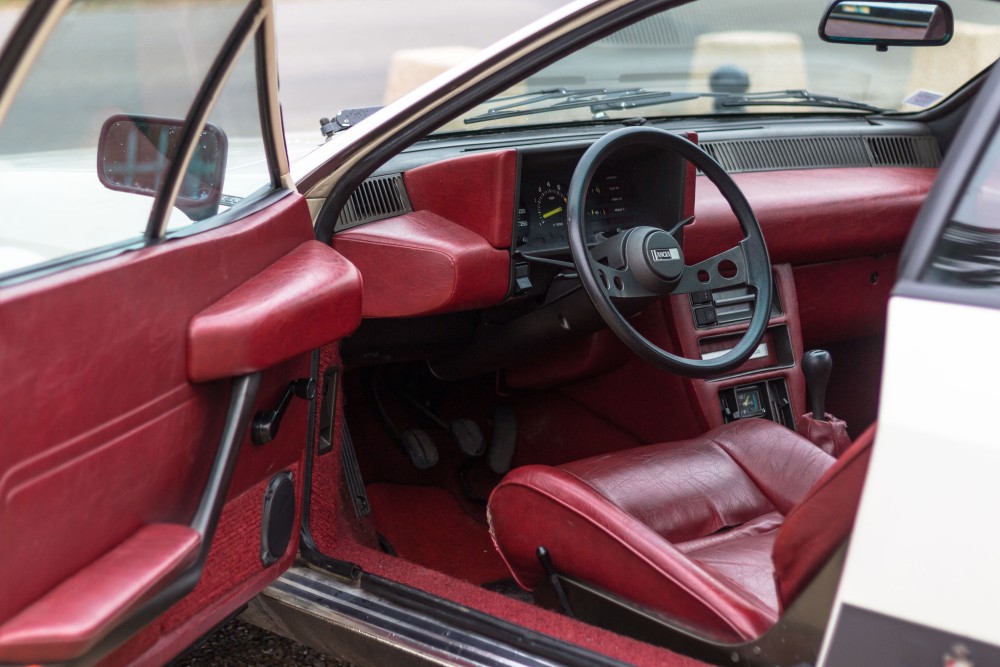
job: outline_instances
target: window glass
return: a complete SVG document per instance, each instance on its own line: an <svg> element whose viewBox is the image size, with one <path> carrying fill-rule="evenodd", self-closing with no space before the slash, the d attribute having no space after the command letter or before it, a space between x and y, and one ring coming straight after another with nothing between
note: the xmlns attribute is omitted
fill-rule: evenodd
<svg viewBox="0 0 1000 667"><path fill-rule="evenodd" d="M182 120L245 4L235 1L165 3L135 0L76 0L60 20L25 78L0 128L0 273L86 250L142 237L154 199L105 187L97 177L97 149L104 121L116 115L143 116ZM190 220L182 211L174 210L172 220Z"/></svg>
<svg viewBox="0 0 1000 667"><path fill-rule="evenodd" d="M266 192L272 183L265 149L258 104L256 73L256 40L251 40L245 47L237 60L209 118L209 124L222 131L226 139L226 154L221 196L216 212L224 212L244 201L262 189ZM169 228L175 228L196 221L200 216L189 217L172 216Z"/></svg>
<svg viewBox="0 0 1000 667"><path fill-rule="evenodd" d="M667 10L611 34L535 73L493 100L475 108L443 131L491 129L502 126L593 121L610 118L777 113L858 113L878 109L892 111L916 111L938 103L1000 57L1000 3L977 0L951 0L956 23L952 42L940 47L891 47L881 54L872 46L834 44L820 40L817 28L830 0L697 0ZM801 94L783 97L791 106L760 98L753 104L724 103L710 93L758 93L802 90L859 103L854 109L825 102L804 106Z"/></svg>
<svg viewBox="0 0 1000 667"><path fill-rule="evenodd" d="M994 136L966 190L961 197L952 218L947 225L931 259L925 278L931 282L979 288L1000 289L1000 131Z"/></svg>

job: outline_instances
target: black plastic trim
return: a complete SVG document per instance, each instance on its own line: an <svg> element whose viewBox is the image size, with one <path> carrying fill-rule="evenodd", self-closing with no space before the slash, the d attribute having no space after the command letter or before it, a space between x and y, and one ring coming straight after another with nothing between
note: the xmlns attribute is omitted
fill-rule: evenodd
<svg viewBox="0 0 1000 667"><path fill-rule="evenodd" d="M286 470L275 475L270 481L264 495L260 537L261 543L260 559L263 565L268 567L279 561L287 550L294 528L294 519L296 500L293 475L291 471Z"/></svg>
<svg viewBox="0 0 1000 667"><path fill-rule="evenodd" d="M362 569L354 563L333 558L323 553L316 544L310 527L311 511L312 481L313 462L316 455L315 450L318 446L316 416L318 395L309 401L309 419L307 427L307 442L304 469L304 481L302 499L302 508L300 516L300 540L299 547L300 553L306 561L328 572L345 579L355 581L360 577ZM317 350L313 352L311 364L311 377L319 377L320 352Z"/></svg>
<svg viewBox="0 0 1000 667"><path fill-rule="evenodd" d="M263 21L266 13L260 0L250 0L241 14L209 69L207 77L202 82L185 119L178 145L177 153L171 157L161 185L153 202L146 228L145 235L147 239L158 239L164 235L166 221L193 155L195 145L214 105L218 94L242 50Z"/></svg>

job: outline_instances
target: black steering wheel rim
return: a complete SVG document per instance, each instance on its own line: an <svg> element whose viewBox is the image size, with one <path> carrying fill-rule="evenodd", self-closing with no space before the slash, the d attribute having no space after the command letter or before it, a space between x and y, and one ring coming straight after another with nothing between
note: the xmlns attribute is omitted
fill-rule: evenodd
<svg viewBox="0 0 1000 667"><path fill-rule="evenodd" d="M570 250L581 281L596 310L611 330L636 354L655 366L685 377L708 377L732 371L745 362L757 348L769 321L772 285L770 260L760 225L741 190L714 158L686 138L661 129L648 127L627 127L609 133L597 141L585 152L574 171L568 190L567 211L567 227ZM595 173L606 158L615 151L632 145L654 146L675 152L695 165L720 191L732 210L744 233L744 238L737 247L742 249L745 268L744 283L756 292L756 304L749 326L738 344L721 356L709 359L691 359L670 353L643 337L617 309L597 276L598 270L586 243L584 211L587 193ZM692 271L691 267L685 264L684 271Z"/></svg>

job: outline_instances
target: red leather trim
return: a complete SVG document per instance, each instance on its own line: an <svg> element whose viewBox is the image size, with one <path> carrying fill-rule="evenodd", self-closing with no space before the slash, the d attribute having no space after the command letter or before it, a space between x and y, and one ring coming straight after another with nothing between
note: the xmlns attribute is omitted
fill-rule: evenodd
<svg viewBox="0 0 1000 667"><path fill-rule="evenodd" d="M427 210L474 232L495 248L506 249L511 248L515 209L517 154L514 149L468 155L440 161L407 171L403 178L414 210Z"/></svg>
<svg viewBox="0 0 1000 667"><path fill-rule="evenodd" d="M829 413L825 413L824 420L814 419L812 411L797 418L796 423L796 430L818 447L835 458L839 458L850 445L851 441L847 431L847 424L842 420L838 419Z"/></svg>
<svg viewBox="0 0 1000 667"><path fill-rule="evenodd" d="M510 257L508 251L495 249L481 236L456 223L427 211L419 211L350 229L335 235L332 246L360 269L364 284L363 311L364 317L405 317L484 307L499 303L507 294L510 278Z"/></svg>
<svg viewBox="0 0 1000 667"><path fill-rule="evenodd" d="M362 308L361 278L356 268L330 247L317 241L307 241L194 317L188 326L188 377L195 382L231 377L259 371L352 333L360 323Z"/></svg>
<svg viewBox="0 0 1000 667"><path fill-rule="evenodd" d="M787 516L775 542L773 559L780 600L785 607L796 598L852 531L869 462L876 429L874 424L868 428L818 481L798 506Z"/></svg>
<svg viewBox="0 0 1000 667"><path fill-rule="evenodd" d="M192 516L218 444L229 398L227 383L190 384L187 375L187 332L190 319L312 237L311 221L304 197L291 193L258 212L233 223L0 290L3 344L0 348L0 401L14 417L6 425L0 462L0 534L7 538L0 552L0 624L17 615L149 524L185 524ZM243 445L232 480L230 498L300 458L307 426L305 401L290 405L278 437L264 449ZM309 371L309 357L304 355L264 372L256 409L272 408L289 380ZM237 585L236 576L229 572L228 587ZM259 523L249 527L259 536ZM276 569L263 572L276 578Z"/></svg>
<svg viewBox="0 0 1000 667"><path fill-rule="evenodd" d="M556 569L663 612L709 635L725 640L748 639L759 635L776 620L778 610L770 557L778 513L787 514L801 501L834 460L790 430L764 420L742 420L689 440L635 448L555 467L528 466L509 473L490 497L489 516L495 543L520 585L531 588L545 575L533 554L540 544L550 549Z"/></svg>
<svg viewBox="0 0 1000 667"><path fill-rule="evenodd" d="M122 618L194 562L201 539L197 532L186 526L166 524L152 524L144 527L117 547L61 584L49 593L0 627L0 662L8 663L29 662L62 662L78 657L98 642Z"/></svg>
<svg viewBox="0 0 1000 667"><path fill-rule="evenodd" d="M864 257L836 262L794 267L794 279L799 301L799 318L802 323L803 339L809 348L821 346L831 343L876 335L881 337L885 330L888 299L895 281L897 270L898 254L878 257ZM878 277L873 284L872 277Z"/></svg>
<svg viewBox="0 0 1000 667"><path fill-rule="evenodd" d="M567 471L527 465L510 473L490 497L490 528L501 554L519 584L530 590L545 576L533 554L538 545L548 546L557 570L600 585L635 602L659 610L722 641L756 638L777 620L776 612L758 599L739 590L723 579L711 575L641 522L604 499L601 495Z"/></svg>
<svg viewBox="0 0 1000 667"><path fill-rule="evenodd" d="M255 486L226 503L201 578L193 592L166 611L156 622L150 624L100 663L102 667L160 667L205 635L206 630L217 626L262 590L294 561L298 553L299 531L293 531L290 543L280 561L266 568L260 562L260 531L263 509L263 500L269 480L258 474ZM305 428L297 434L297 462L288 469L293 475L297 498L302 498L304 480L301 472L304 456ZM242 452L254 449L267 450L273 442L262 448L255 448L245 441ZM284 429L294 425L287 414L279 438L283 437ZM293 525L299 526L301 510L300 504L296 509ZM279 467L268 471L272 475L279 471Z"/></svg>
<svg viewBox="0 0 1000 667"><path fill-rule="evenodd" d="M887 252L898 252L937 174L937 169L887 168L797 170L734 174L733 178L748 199L763 229L772 263L812 263ZM698 177L697 221L686 228L684 250L687 263L697 262L733 246L743 236L731 210L719 192L705 177Z"/></svg>

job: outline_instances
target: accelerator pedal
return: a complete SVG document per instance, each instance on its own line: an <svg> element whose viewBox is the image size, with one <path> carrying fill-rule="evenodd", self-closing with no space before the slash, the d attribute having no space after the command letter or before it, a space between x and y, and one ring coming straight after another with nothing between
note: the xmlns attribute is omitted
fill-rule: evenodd
<svg viewBox="0 0 1000 667"><path fill-rule="evenodd" d="M499 405L494 408L493 419L493 432L487 455L487 461L490 468L494 473L502 475L510 470L517 440L517 424L514 410L510 406Z"/></svg>

